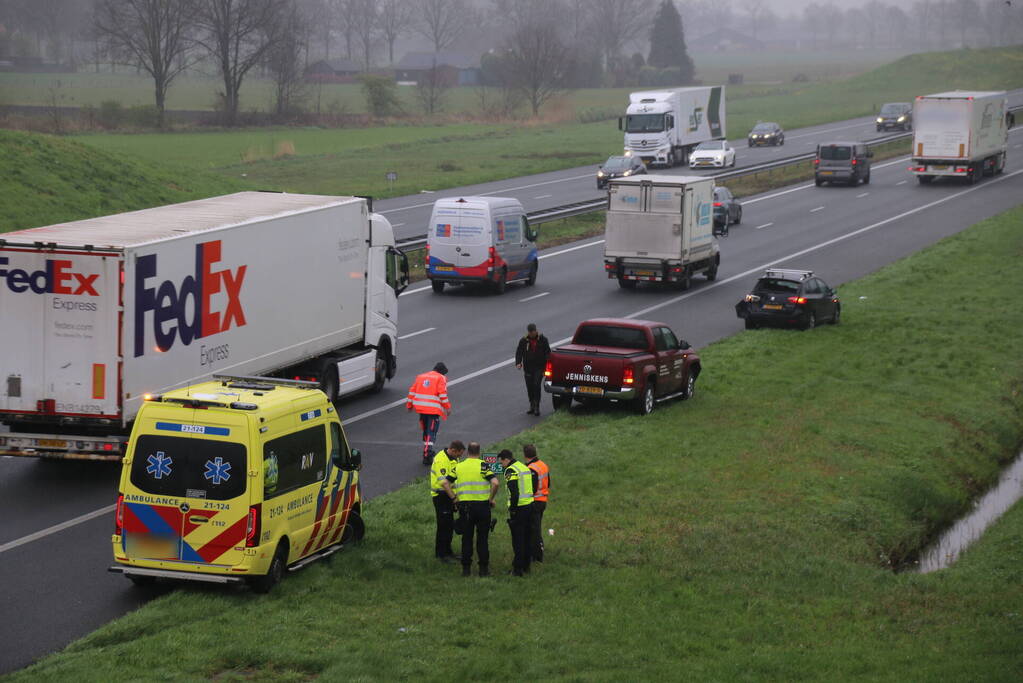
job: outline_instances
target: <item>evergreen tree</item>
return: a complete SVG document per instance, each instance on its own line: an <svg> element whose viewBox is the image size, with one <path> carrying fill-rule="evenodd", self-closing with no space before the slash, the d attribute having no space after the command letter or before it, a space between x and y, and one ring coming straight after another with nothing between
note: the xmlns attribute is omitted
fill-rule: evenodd
<svg viewBox="0 0 1023 683"><path fill-rule="evenodd" d="M694 78L694 66L687 52L681 18L672 0L663 0L654 20L650 33L651 47L647 64L657 68L678 68L681 74L680 85L691 83Z"/></svg>

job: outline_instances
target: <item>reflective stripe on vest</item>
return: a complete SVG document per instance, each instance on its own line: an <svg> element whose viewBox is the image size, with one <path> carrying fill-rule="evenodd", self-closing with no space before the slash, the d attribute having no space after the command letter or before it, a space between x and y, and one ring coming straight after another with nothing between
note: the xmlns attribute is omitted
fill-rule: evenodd
<svg viewBox="0 0 1023 683"><path fill-rule="evenodd" d="M510 472L515 474L518 482L519 493L517 506L523 506L531 504L533 500L532 470L516 461L514 461L505 469L506 473ZM509 496L508 506L511 507L511 500Z"/></svg>
<svg viewBox="0 0 1023 683"><path fill-rule="evenodd" d="M446 450L440 450L434 457L431 467L431 474L428 482L431 488L431 492L432 496L436 496L444 491L442 485L442 481L449 475L454 475L454 471L457 461L451 458L447 455Z"/></svg>
<svg viewBox="0 0 1023 683"><path fill-rule="evenodd" d="M478 458L469 458L455 465L454 471L456 480L454 488L460 502L488 501L490 492L490 485L483 475L483 468L487 466Z"/></svg>
<svg viewBox="0 0 1023 683"><path fill-rule="evenodd" d="M537 489L534 495L534 500L539 501L547 501L549 492L549 469L546 464L539 460L535 460L528 464L528 468L537 473Z"/></svg>

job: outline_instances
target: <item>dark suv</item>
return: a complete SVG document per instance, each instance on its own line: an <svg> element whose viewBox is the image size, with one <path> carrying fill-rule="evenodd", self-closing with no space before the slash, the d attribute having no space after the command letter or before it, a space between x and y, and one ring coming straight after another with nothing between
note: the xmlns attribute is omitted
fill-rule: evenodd
<svg viewBox="0 0 1023 683"><path fill-rule="evenodd" d="M869 184L871 161L873 154L863 142L834 142L818 145L814 162L815 178L815 184L819 187L825 182L829 183L839 181L854 185L858 184L861 180L865 184Z"/></svg>
<svg viewBox="0 0 1023 683"><path fill-rule="evenodd" d="M837 292L810 271L771 268L759 279L752 291L735 305L737 316L744 319L746 329L754 329L762 325L775 324L785 326L795 325L810 330L823 320L838 325L841 314L841 305Z"/></svg>
<svg viewBox="0 0 1023 683"><path fill-rule="evenodd" d="M900 103L887 103L883 105L876 120L876 127L877 131L896 129L907 131L912 129L912 104L902 102Z"/></svg>

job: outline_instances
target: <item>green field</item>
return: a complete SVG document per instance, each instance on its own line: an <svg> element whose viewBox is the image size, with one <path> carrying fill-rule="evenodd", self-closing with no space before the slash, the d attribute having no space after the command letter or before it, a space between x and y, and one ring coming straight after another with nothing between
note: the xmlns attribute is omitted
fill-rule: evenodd
<svg viewBox="0 0 1023 683"><path fill-rule="evenodd" d="M593 123L475 124L424 126L394 126L366 129L283 128L221 132L125 135L121 134L90 134L75 137L87 145L160 163L175 162L183 168L210 170L251 188L334 194L367 194L379 197L404 195L590 164L595 165L621 148L621 134L612 120ZM870 114L886 101L907 100L920 93L953 88L993 89L1023 87L1023 47L914 55L839 83L747 87L729 90L727 126L734 137L746 131L758 120L777 120L788 129ZM625 103L626 91L600 91L602 95ZM387 171L397 171L399 180L391 187L385 179Z"/></svg>
<svg viewBox="0 0 1023 683"><path fill-rule="evenodd" d="M288 579L270 595L188 586L163 596L17 675L10 680L356 680L765 680L1018 681L1023 675L1023 509L1012 511L952 568L928 575L894 572L970 504L1023 443L1023 311L1005 293L1023 290L1023 208L1017 208L842 288L843 323L807 332L772 330L745 332L700 350L704 368L695 399L666 406L643 418L623 410L574 408L494 447L535 443L553 471L546 561L527 578L461 579L456 568L432 560L432 510L423 481L366 503L367 540ZM511 564L508 532L501 521L491 543L496 567Z"/></svg>

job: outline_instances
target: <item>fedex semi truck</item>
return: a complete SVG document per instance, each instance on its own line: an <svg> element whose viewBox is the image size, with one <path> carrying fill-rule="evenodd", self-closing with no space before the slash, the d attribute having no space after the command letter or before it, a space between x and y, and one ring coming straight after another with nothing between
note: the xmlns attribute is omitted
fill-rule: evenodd
<svg viewBox="0 0 1023 683"><path fill-rule="evenodd" d="M619 119L619 129L624 131L625 154L640 157L645 162L669 167L685 163L693 149L701 142L726 138L725 86L707 87L691 87L631 93L626 115Z"/></svg>
<svg viewBox="0 0 1023 683"><path fill-rule="evenodd" d="M911 170L922 185L942 177L960 177L972 184L982 177L1001 173L1005 165L1011 116L1005 92L954 91L917 97L914 107L914 128Z"/></svg>
<svg viewBox="0 0 1023 683"><path fill-rule="evenodd" d="M0 454L85 459L119 459L133 419L145 397L199 382L216 374L261 375L316 380L331 399L362 390L379 390L396 371L397 296L407 283L407 259L395 246L392 226L362 198L253 192L242 193L8 233L0 236L0 418L10 431L0 431Z"/></svg>

